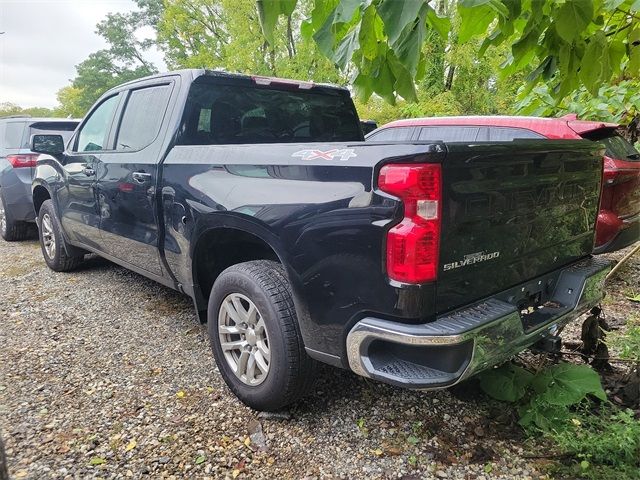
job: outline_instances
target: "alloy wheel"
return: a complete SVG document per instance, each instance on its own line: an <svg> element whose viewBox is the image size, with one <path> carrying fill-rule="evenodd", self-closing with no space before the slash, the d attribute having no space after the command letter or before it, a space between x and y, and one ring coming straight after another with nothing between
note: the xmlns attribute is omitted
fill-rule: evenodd
<svg viewBox="0 0 640 480"><path fill-rule="evenodd" d="M3 202L1 196L0 199L0 231L4 233L6 233L7 228L7 224L5 210Z"/></svg>
<svg viewBox="0 0 640 480"><path fill-rule="evenodd" d="M265 379L269 371L270 357L269 337L264 320L254 303L247 297L239 293L233 293L226 296L221 305L218 316L218 331L219 341L226 361L238 378L245 384L251 386L260 385Z"/></svg>
<svg viewBox="0 0 640 480"><path fill-rule="evenodd" d="M56 241L55 234L53 229L52 220L49 214L45 213L42 218L41 224L42 240L45 252L49 258L53 260L55 256L56 248Z"/></svg>

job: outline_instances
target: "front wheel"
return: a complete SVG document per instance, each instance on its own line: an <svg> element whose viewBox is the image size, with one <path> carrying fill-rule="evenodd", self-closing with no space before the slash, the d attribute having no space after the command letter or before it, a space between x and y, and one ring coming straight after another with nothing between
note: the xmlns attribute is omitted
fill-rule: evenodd
<svg viewBox="0 0 640 480"><path fill-rule="evenodd" d="M208 326L211 344L217 365L226 383L236 396L248 406L257 410L271 411L280 409L304 395L314 380L315 362L306 354L300 333L290 285L282 265L272 261L260 260L237 264L223 271L213 285L208 307Z"/></svg>
<svg viewBox="0 0 640 480"><path fill-rule="evenodd" d="M72 247L68 249L63 236L60 223L51 200L46 200L42 205L38 214L39 222L39 237L44 260L51 269L58 272L64 272L73 270L83 261L84 255L80 253L76 255L71 255L67 252L76 250Z"/></svg>

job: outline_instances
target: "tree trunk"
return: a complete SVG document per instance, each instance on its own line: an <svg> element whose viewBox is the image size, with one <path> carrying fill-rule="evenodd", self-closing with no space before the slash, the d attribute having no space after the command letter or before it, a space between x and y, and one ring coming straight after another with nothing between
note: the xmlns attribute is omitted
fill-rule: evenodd
<svg viewBox="0 0 640 480"><path fill-rule="evenodd" d="M289 57L291 58L296 55L295 43L292 31L292 25L291 16L287 17L287 38Z"/></svg>
<svg viewBox="0 0 640 480"><path fill-rule="evenodd" d="M454 65L450 65L448 70L447 77L445 84L445 90L449 91L452 87L453 81L454 79L455 67Z"/></svg>

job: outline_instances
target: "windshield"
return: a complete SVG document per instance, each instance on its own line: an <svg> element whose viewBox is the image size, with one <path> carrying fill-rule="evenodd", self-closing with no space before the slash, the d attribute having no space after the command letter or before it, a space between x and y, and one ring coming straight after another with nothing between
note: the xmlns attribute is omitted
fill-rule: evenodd
<svg viewBox="0 0 640 480"><path fill-rule="evenodd" d="M29 134L23 140L23 148L30 148L30 140L33 134L58 134L62 136L65 145L73 134L79 122L75 121L76 122L38 122L30 125Z"/></svg>
<svg viewBox="0 0 640 480"><path fill-rule="evenodd" d="M611 158L629 161L640 161L640 152L629 142L623 137L618 134L614 131L608 130L603 131L590 132L584 135L585 138L593 141L597 141L605 145L606 149L606 155Z"/></svg>
<svg viewBox="0 0 640 480"><path fill-rule="evenodd" d="M321 89L282 89L253 86L232 86L203 82L193 84L190 90L183 120L182 133L179 143L185 145L275 143L332 142L361 141L363 137L358 118L349 95L339 90Z"/></svg>

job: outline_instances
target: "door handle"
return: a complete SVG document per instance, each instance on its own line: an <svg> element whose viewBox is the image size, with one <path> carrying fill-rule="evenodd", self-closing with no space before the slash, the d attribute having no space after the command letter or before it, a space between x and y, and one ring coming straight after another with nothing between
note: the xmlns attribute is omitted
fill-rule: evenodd
<svg viewBox="0 0 640 480"><path fill-rule="evenodd" d="M93 168L89 167L85 167L83 170L83 173L87 176L91 176L95 175L95 171Z"/></svg>
<svg viewBox="0 0 640 480"><path fill-rule="evenodd" d="M133 172L132 176L134 181L139 184L143 184L150 180L151 179L151 175L150 173L140 172Z"/></svg>

